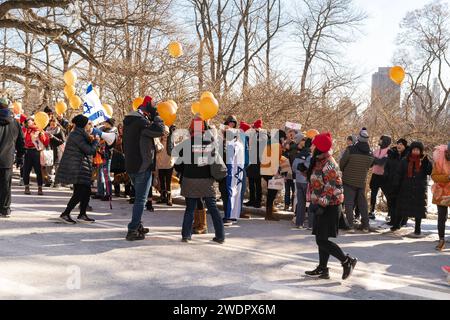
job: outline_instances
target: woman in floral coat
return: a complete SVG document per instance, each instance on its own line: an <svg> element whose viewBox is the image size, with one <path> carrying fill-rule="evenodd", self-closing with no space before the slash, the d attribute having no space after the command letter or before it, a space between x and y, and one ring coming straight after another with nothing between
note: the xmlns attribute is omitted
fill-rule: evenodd
<svg viewBox="0 0 450 320"><path fill-rule="evenodd" d="M340 209L344 199L343 190L342 175L336 162L330 153L332 146L332 138L330 133L324 133L314 137L312 149L313 153L308 175L311 204L315 205L319 208L316 211L313 226L313 233L316 237L316 241L319 251L319 265L315 270L306 272L307 276L323 279L329 279L329 270L327 266L330 255L334 256L342 263L343 269L343 280L347 279L351 274L358 260L345 254L338 245L328 240L330 237L336 239L338 232Z"/></svg>

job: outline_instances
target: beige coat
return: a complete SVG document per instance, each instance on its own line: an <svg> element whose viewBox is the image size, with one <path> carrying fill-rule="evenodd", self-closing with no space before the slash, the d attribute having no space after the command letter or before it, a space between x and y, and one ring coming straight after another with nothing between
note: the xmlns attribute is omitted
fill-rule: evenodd
<svg viewBox="0 0 450 320"><path fill-rule="evenodd" d="M156 157L157 163L156 165L158 170L161 169L169 169L173 168L175 162L173 157L168 154L167 151L167 137L160 137L162 138L155 139L155 142L157 154Z"/></svg>

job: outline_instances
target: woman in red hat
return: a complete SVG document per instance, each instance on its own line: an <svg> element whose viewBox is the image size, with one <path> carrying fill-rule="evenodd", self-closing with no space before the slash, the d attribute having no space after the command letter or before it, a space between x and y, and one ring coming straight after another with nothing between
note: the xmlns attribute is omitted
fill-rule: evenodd
<svg viewBox="0 0 450 320"><path fill-rule="evenodd" d="M310 166L308 170L308 180L311 203L317 207L313 224L313 233L316 237L316 241L319 251L319 265L315 270L305 272L307 276L323 279L329 279L329 270L327 266L330 255L334 256L342 263L343 269L343 280L347 279L351 274L357 262L357 259L344 254L341 248L336 244L330 241L329 238L336 238L338 233L338 224L340 212L340 207L344 199L343 190L342 175L336 162L330 153L332 146L332 138L330 133L324 133L316 136L313 141L313 153Z"/></svg>

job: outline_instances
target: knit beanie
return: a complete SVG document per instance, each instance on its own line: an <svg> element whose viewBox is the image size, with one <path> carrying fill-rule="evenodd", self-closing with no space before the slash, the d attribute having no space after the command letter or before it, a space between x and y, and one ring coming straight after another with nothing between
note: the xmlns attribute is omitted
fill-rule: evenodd
<svg viewBox="0 0 450 320"><path fill-rule="evenodd" d="M323 133L316 136L313 141L312 143L315 145L318 150L324 153L329 152L332 146L332 137L330 133L328 131L327 133Z"/></svg>
<svg viewBox="0 0 450 320"><path fill-rule="evenodd" d="M362 129L359 134L358 139L359 142L363 142L368 143L369 141L369 134L366 128L365 127L363 128Z"/></svg>
<svg viewBox="0 0 450 320"><path fill-rule="evenodd" d="M295 135L294 139L294 143L298 145L304 138L305 136L301 133L297 133L299 134Z"/></svg>
<svg viewBox="0 0 450 320"><path fill-rule="evenodd" d="M254 128L257 129L261 129L263 126L263 121L260 119L256 121L255 122L253 125Z"/></svg>
<svg viewBox="0 0 450 320"><path fill-rule="evenodd" d="M421 155L423 155L424 151L424 147L423 143L418 141L415 141L411 143L410 148L411 151L416 148L420 150Z"/></svg>
<svg viewBox="0 0 450 320"><path fill-rule="evenodd" d="M236 118L236 117L231 115L231 116L228 117L225 122L224 125L229 125L229 123L235 123L235 127L237 127L238 123L237 119Z"/></svg>
<svg viewBox="0 0 450 320"><path fill-rule="evenodd" d="M8 109L10 105L10 103L8 99L6 98L1 98L0 101L0 109Z"/></svg>
<svg viewBox="0 0 450 320"><path fill-rule="evenodd" d="M89 119L81 114L76 116L72 119L72 123L75 124L76 127L81 128L85 128L89 121Z"/></svg>
<svg viewBox="0 0 450 320"><path fill-rule="evenodd" d="M247 123L243 121L241 121L240 124L240 128L243 132L247 132L250 128L251 130L251 126Z"/></svg>

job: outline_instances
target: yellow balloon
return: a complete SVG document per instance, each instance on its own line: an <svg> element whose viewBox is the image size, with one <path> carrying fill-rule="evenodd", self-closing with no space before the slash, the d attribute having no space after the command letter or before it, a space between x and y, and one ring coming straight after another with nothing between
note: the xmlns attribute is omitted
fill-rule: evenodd
<svg viewBox="0 0 450 320"><path fill-rule="evenodd" d="M169 126L169 127L173 125L176 122L177 116L178 115L174 114L169 116L168 117L165 122L165 125Z"/></svg>
<svg viewBox="0 0 450 320"><path fill-rule="evenodd" d="M138 98L135 98L132 104L133 108L133 110L137 110L142 104L144 102L144 98L140 97L136 97Z"/></svg>
<svg viewBox="0 0 450 320"><path fill-rule="evenodd" d="M176 108L170 102L166 101L158 104L157 107L158 112L161 118L164 120L165 124L171 126L167 123L172 122L174 122L176 118ZM175 114L175 118L174 120L174 116Z"/></svg>
<svg viewBox="0 0 450 320"><path fill-rule="evenodd" d="M65 102L63 101L58 101L55 106L55 110L58 115L60 115L64 114L67 110L67 106Z"/></svg>
<svg viewBox="0 0 450 320"><path fill-rule="evenodd" d="M199 101L195 102L194 102L191 107L191 112L195 115L199 113L200 113L200 106L201 106Z"/></svg>
<svg viewBox="0 0 450 320"><path fill-rule="evenodd" d="M103 104L103 106L106 112L109 117L112 117L113 113L113 109L111 105L107 104Z"/></svg>
<svg viewBox="0 0 450 320"><path fill-rule="evenodd" d="M16 101L16 102L13 103L13 110L14 114L19 115L17 114L22 114L23 110L22 108L22 104L21 103Z"/></svg>
<svg viewBox="0 0 450 320"><path fill-rule="evenodd" d="M312 139L313 139L318 135L320 134L318 130L314 129L309 129L311 130L308 130L306 134L307 138Z"/></svg>
<svg viewBox="0 0 450 320"><path fill-rule="evenodd" d="M70 104L71 108L75 110L79 109L82 104L82 101L80 97L76 96L72 96L70 99Z"/></svg>
<svg viewBox="0 0 450 320"><path fill-rule="evenodd" d="M201 100L207 97L211 98L215 98L214 94L211 92L208 91L204 92L201 96L200 100Z"/></svg>
<svg viewBox="0 0 450 320"><path fill-rule="evenodd" d="M173 100L168 100L167 102L171 104L175 109L177 111L178 110L178 106L176 102Z"/></svg>
<svg viewBox="0 0 450 320"><path fill-rule="evenodd" d="M66 85L64 88L64 92L67 98L69 99L73 96L75 95L76 91L76 90L75 86L71 85Z"/></svg>
<svg viewBox="0 0 450 320"><path fill-rule="evenodd" d="M47 126L49 122L49 116L45 113L43 112L39 112L35 114L34 121L37 127L41 130L42 130L47 127Z"/></svg>
<svg viewBox="0 0 450 320"><path fill-rule="evenodd" d="M170 43L168 49L169 50L169 54L174 58L178 58L182 56L183 54L183 50L182 46L179 42L175 41L174 41Z"/></svg>
<svg viewBox="0 0 450 320"><path fill-rule="evenodd" d="M219 109L219 105L218 101L214 98L208 97L204 97L200 102L200 115L203 120L209 120L215 117L218 113Z"/></svg>
<svg viewBox="0 0 450 320"><path fill-rule="evenodd" d="M404 69L400 66L395 66L391 68L389 72L390 79L394 82L400 86L405 78L405 73Z"/></svg>
<svg viewBox="0 0 450 320"><path fill-rule="evenodd" d="M75 71L73 70L68 70L64 75L64 80L66 84L66 85L73 86L74 86L77 80L77 75Z"/></svg>

